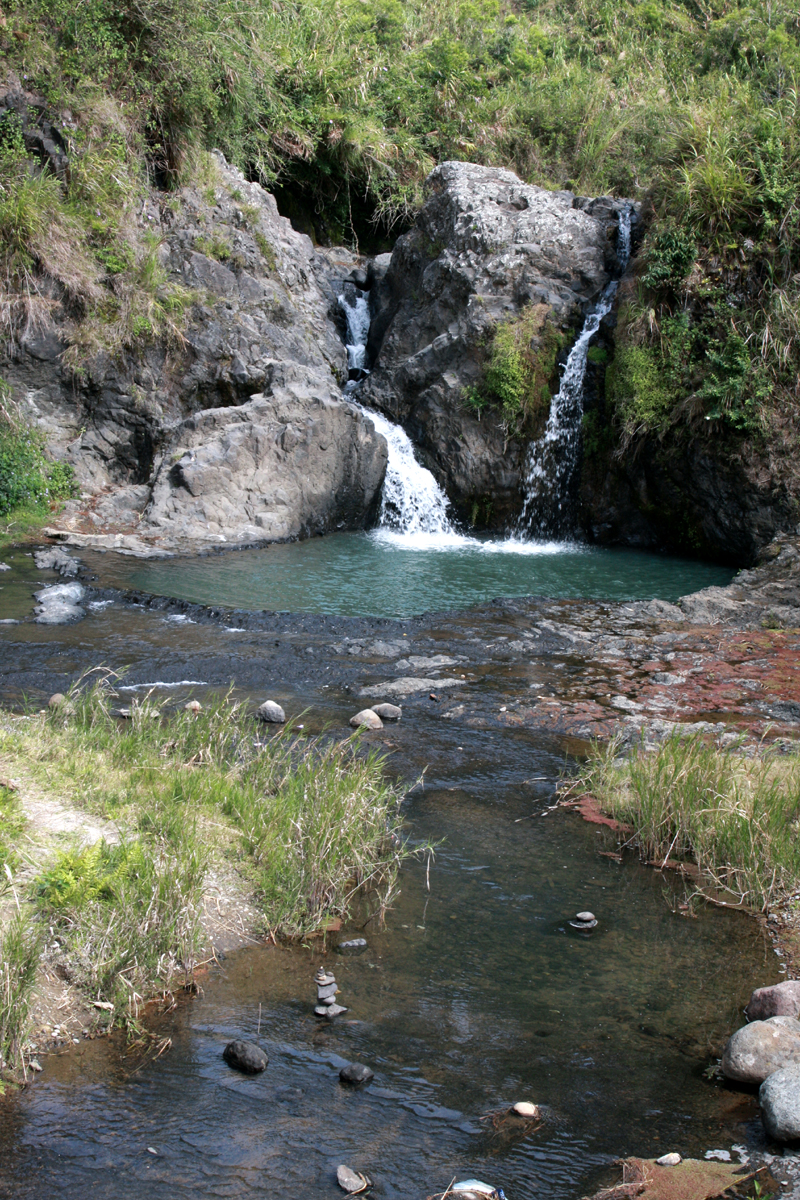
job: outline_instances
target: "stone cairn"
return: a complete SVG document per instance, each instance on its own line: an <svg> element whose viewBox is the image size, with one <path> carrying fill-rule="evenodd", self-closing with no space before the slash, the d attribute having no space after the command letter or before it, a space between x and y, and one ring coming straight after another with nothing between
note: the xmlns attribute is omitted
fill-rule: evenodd
<svg viewBox="0 0 800 1200"><path fill-rule="evenodd" d="M334 974L328 971L321 964L315 976L315 981L317 988L317 1002L314 1011L317 1016L331 1019L347 1011L346 1007L337 1004L335 999L338 989Z"/></svg>

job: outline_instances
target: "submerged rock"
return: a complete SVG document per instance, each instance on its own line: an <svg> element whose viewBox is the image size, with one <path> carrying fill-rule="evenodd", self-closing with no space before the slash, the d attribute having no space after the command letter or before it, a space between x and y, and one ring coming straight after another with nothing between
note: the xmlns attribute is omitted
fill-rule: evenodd
<svg viewBox="0 0 800 1200"><path fill-rule="evenodd" d="M267 700L260 705L256 712L257 719L267 723L283 724L286 720L284 709L278 704L271 700Z"/></svg>
<svg viewBox="0 0 800 1200"><path fill-rule="evenodd" d="M370 1081L374 1078L374 1072L368 1067L359 1063L351 1063L342 1068L339 1073L340 1081L347 1084L358 1085L366 1083Z"/></svg>
<svg viewBox="0 0 800 1200"><path fill-rule="evenodd" d="M767 1077L759 1089L759 1097L764 1125L768 1135L778 1142L783 1142L800 1140L800 1064L777 1070Z"/></svg>
<svg viewBox="0 0 800 1200"><path fill-rule="evenodd" d="M378 730L383 728L383 723L379 715L371 709L364 709L350 718L350 725L357 728L362 727L374 730Z"/></svg>
<svg viewBox="0 0 800 1200"><path fill-rule="evenodd" d="M463 1200L505 1200L505 1196L503 1191L476 1179L470 1179L454 1183L450 1189L451 1194L459 1196Z"/></svg>
<svg viewBox="0 0 800 1200"><path fill-rule="evenodd" d="M788 1016L776 1016L763 1021L757 1021L743 1027L734 1033L726 1045L721 1061L722 1071L727 1078L744 1083L761 1083L771 1074L785 1067L800 1067L800 1022Z"/></svg>
<svg viewBox="0 0 800 1200"><path fill-rule="evenodd" d="M753 992L745 1009L745 1013L749 1021L761 1021L776 1016L800 1017L800 980L788 980L774 985L757 989Z"/></svg>
<svg viewBox="0 0 800 1200"><path fill-rule="evenodd" d="M234 1040L227 1044L223 1052L223 1058L230 1067L246 1074L256 1074L265 1070L269 1061L267 1054L256 1044L239 1040Z"/></svg>

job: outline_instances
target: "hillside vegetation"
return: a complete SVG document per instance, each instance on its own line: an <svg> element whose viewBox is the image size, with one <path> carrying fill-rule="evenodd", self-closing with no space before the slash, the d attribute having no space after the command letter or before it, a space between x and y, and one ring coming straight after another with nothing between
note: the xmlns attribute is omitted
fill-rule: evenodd
<svg viewBox="0 0 800 1200"><path fill-rule="evenodd" d="M590 0L262 0L85 0L18 0L0 19L0 49L22 88L44 99L45 111L64 139L70 165L62 172L30 170L31 154L19 116L10 111L0 123L0 320L9 331L45 321L55 302L65 300L74 317L90 314L120 346L178 329L190 299L161 275L155 246L141 219L145 189L159 188L165 205L176 185L208 170L205 152L213 146L277 194L282 208L323 240L378 248L407 225L420 201L423 179L436 162L451 158L508 166L529 182L589 194L609 193L645 199L648 230L636 287L628 290L605 395L621 446L643 430L702 429L759 438L792 428L798 388L800 297L798 249L800 14L787 0ZM80 366L80 346L69 361Z"/></svg>

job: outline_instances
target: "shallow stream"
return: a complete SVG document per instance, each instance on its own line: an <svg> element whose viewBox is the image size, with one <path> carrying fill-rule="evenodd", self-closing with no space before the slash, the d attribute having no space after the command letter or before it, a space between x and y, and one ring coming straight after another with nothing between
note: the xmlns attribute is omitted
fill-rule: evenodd
<svg viewBox="0 0 800 1200"><path fill-rule="evenodd" d="M706 1080L703 1072L735 1026L752 988L778 979L776 960L756 923L736 912L700 908L694 919L682 912L683 885L626 857L622 864L604 854L617 848L614 835L562 811L546 812L573 746L551 734L508 728L470 728L448 720L429 698L406 704L402 721L377 737L401 779L425 778L405 802L411 838L441 840L427 890L424 866L409 867L385 929L352 927L331 940L330 954L348 1013L331 1027L315 1021L313 975L324 951L320 939L287 950L255 946L236 951L202 979L204 992L158 1022L173 1049L144 1066L106 1042L83 1042L67 1055L47 1058L34 1087L3 1102L0 1130L0 1197L336 1197L335 1167L343 1161L375 1178L377 1196L421 1200L459 1177L477 1176L504 1188L510 1200L574 1200L591 1192L613 1158L630 1153L700 1153L745 1141L756 1112L751 1099ZM530 625L531 617L500 607L414 622L324 616L231 621L132 606L116 599L69 627L5 626L0 632L0 693L6 701L63 688L87 664L131 665L131 680L198 681L171 693L177 701L232 680L253 700L272 694L295 713L310 705L306 727L346 726L363 672L387 673L366 647L353 659L346 638L405 637L425 651L502 643ZM177 592L234 603L276 604L275 581L256 594L254 563L285 563L282 587L291 589L294 570L309 604L359 608L341 564L313 598L307 562L340 553L331 539L263 551L159 564L92 556L99 584L124 583ZM547 652L543 633L536 659L524 669L497 653L470 685L495 713L503 696L581 666ZM647 593L673 597L686 589L675 561L569 551L572 564L637 563L624 588L652 562L667 568ZM228 1070L220 1056L227 1039L257 1036L272 1059L265 1075L249 1081ZM3 615L27 616L34 580L50 580L19 552L3 580ZM494 1132L480 1118L521 1098L548 1106L541 1129ZM339 1085L338 1066L353 1060L370 1064L376 1080L358 1093ZM334 940L364 934L369 948L351 958L334 952ZM568 919L588 908L600 922L589 937L571 930ZM371 552L366 538L341 542ZM533 557L537 568L557 557Z"/></svg>

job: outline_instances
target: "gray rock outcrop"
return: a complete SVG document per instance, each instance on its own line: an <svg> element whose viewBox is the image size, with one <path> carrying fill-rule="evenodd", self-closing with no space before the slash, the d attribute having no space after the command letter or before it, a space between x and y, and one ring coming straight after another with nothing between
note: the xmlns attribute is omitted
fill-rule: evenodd
<svg viewBox="0 0 800 1200"><path fill-rule="evenodd" d="M371 267L373 318L367 350L374 367L363 389L363 400L402 424L463 516L491 510L490 525L502 527L519 508L526 441L511 438L497 417L485 412L480 421L464 404L465 391L481 380L487 340L497 324L519 315L525 307L539 304L561 330L574 325L584 304L597 296L607 281L614 259L617 202L578 202L570 192L551 192L522 183L511 171L449 161L436 168L426 182L427 199L412 230L399 239L388 263L383 255Z"/></svg>
<svg viewBox="0 0 800 1200"><path fill-rule="evenodd" d="M241 406L205 410L185 420L173 434L155 476L151 500L139 526L140 536L157 531L174 538L243 542L283 539L361 526L376 506L386 466L386 442L354 406L344 403L331 377L275 363L268 393L257 395Z"/></svg>
<svg viewBox="0 0 800 1200"><path fill-rule="evenodd" d="M789 1016L776 1016L763 1021L756 1021L737 1030L728 1041L721 1060L722 1071L727 1078L743 1083L760 1084L774 1072L786 1067L800 1067L800 1022Z"/></svg>
<svg viewBox="0 0 800 1200"><path fill-rule="evenodd" d="M759 1090L759 1098L764 1126L769 1136L779 1142L792 1142L800 1140L800 1065L780 1069L770 1075L762 1084Z"/></svg>
<svg viewBox="0 0 800 1200"><path fill-rule="evenodd" d="M341 397L339 386L347 377L346 356L337 325L335 278L352 269L352 255L322 255L278 213L274 198L214 153L207 186L187 186L162 206L153 192L136 218L157 246L166 288L178 289L187 316L170 335L137 340L136 351L94 352L76 375L62 361L72 332L68 314L55 305L53 327L28 334L6 351L0 367L23 411L45 437L52 453L74 466L84 495L67 505L57 524L68 540L138 553L161 549L193 549L220 542L265 541L340 528L363 527L378 500L386 453L384 441L366 418Z"/></svg>

